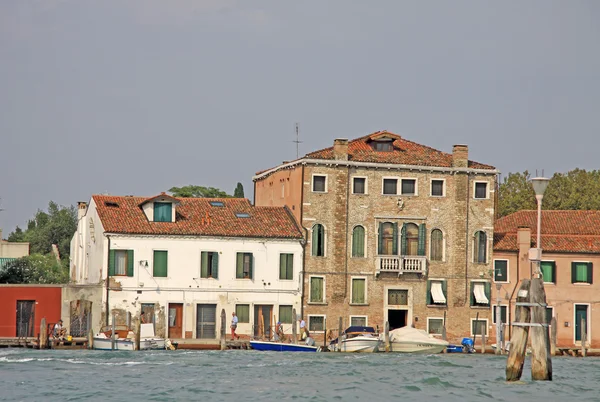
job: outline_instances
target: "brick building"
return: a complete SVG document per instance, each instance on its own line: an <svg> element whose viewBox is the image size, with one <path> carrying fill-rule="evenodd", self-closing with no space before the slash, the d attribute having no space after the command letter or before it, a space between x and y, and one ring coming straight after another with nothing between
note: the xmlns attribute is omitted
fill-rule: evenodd
<svg viewBox="0 0 600 402"><path fill-rule="evenodd" d="M449 341L471 334L476 316L488 320L492 270L491 258L497 171L494 167L468 160L468 146L455 144L452 155L409 141L393 133L381 131L353 140L335 139L333 147L310 153L299 159L258 173L254 176L255 204L259 206L288 206L305 231L307 239L304 261L303 315L312 331L320 331L324 326L337 329L339 316L343 318L345 325L367 325L381 328L388 320L392 329L410 324L436 334L442 331L444 316Z"/></svg>

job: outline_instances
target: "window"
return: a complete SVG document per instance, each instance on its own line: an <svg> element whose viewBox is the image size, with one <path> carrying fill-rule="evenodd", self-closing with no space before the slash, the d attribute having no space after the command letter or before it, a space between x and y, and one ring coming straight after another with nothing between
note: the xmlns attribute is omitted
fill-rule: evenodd
<svg viewBox="0 0 600 402"><path fill-rule="evenodd" d="M442 231L438 229L434 229L431 233L431 242L430 259L433 261L443 261L443 235Z"/></svg>
<svg viewBox="0 0 600 402"><path fill-rule="evenodd" d="M390 289L388 291L388 305L408 305L408 291L406 290Z"/></svg>
<svg viewBox="0 0 600 402"><path fill-rule="evenodd" d="M498 282L505 283L509 282L508 277L508 260L494 260L494 282Z"/></svg>
<svg viewBox="0 0 600 402"><path fill-rule="evenodd" d="M280 253L280 269L279 280L293 280L293 254Z"/></svg>
<svg viewBox="0 0 600 402"><path fill-rule="evenodd" d="M353 180L353 194L366 194L366 178L360 177L354 177Z"/></svg>
<svg viewBox="0 0 600 402"><path fill-rule="evenodd" d="M500 317L503 324L508 324L508 307L505 305L500 305ZM491 307L493 311L493 315L492 322L493 324L497 324L497 305L495 305Z"/></svg>
<svg viewBox="0 0 600 402"><path fill-rule="evenodd" d="M308 319L308 327L309 331L324 331L325 321L325 316L309 316Z"/></svg>
<svg viewBox="0 0 600 402"><path fill-rule="evenodd" d="M487 193L487 187L488 183L486 182L476 182L474 183L475 187L475 191L474 198L479 199L484 199L488 198Z"/></svg>
<svg viewBox="0 0 600 402"><path fill-rule="evenodd" d="M547 307L546 308L546 323L551 324L552 320L552 319L554 316L554 307L550 306L549 306Z"/></svg>
<svg viewBox="0 0 600 402"><path fill-rule="evenodd" d="M253 254L249 253L237 252L236 271L236 279L253 279Z"/></svg>
<svg viewBox="0 0 600 402"><path fill-rule="evenodd" d="M401 182L401 194L404 195L415 195L417 194L416 189L416 179L402 179Z"/></svg>
<svg viewBox="0 0 600 402"><path fill-rule="evenodd" d="M312 191L315 192L326 192L326 176L322 175L313 175L313 187Z"/></svg>
<svg viewBox="0 0 600 402"><path fill-rule="evenodd" d="M235 213L236 217L241 218L250 218L250 214L248 213Z"/></svg>
<svg viewBox="0 0 600 402"><path fill-rule="evenodd" d="M444 280L427 280L427 305L434 305L445 306L447 303L447 282Z"/></svg>
<svg viewBox="0 0 600 402"><path fill-rule="evenodd" d="M143 314L142 324L143 323L154 323L155 319L155 304L153 303L142 303L141 306L141 314Z"/></svg>
<svg viewBox="0 0 600 402"><path fill-rule="evenodd" d="M571 267L571 277L572 283L586 283L593 284L593 267L592 263L588 262L572 262Z"/></svg>
<svg viewBox="0 0 600 402"><path fill-rule="evenodd" d="M425 255L425 224L417 225L413 223L404 223L402 229L402 240L401 255Z"/></svg>
<svg viewBox="0 0 600 402"><path fill-rule="evenodd" d="M474 248L474 256L475 254L474 263L487 263L487 234L483 231L479 231L475 233L474 242L475 243Z"/></svg>
<svg viewBox="0 0 600 402"><path fill-rule="evenodd" d="M443 197L444 195L444 180L431 180L431 196L439 197Z"/></svg>
<svg viewBox="0 0 600 402"><path fill-rule="evenodd" d="M350 326L367 326L367 316L350 316Z"/></svg>
<svg viewBox="0 0 600 402"><path fill-rule="evenodd" d="M444 325L443 318L434 318L428 317L427 322L427 330L428 334L437 335L442 335Z"/></svg>
<svg viewBox="0 0 600 402"><path fill-rule="evenodd" d="M387 141L374 141L372 142L372 146L373 150L380 152L389 152L393 151L393 141L389 140L385 140Z"/></svg>
<svg viewBox="0 0 600 402"><path fill-rule="evenodd" d="M168 251L162 251L154 250L153 269L153 277L167 277L168 271Z"/></svg>
<svg viewBox="0 0 600 402"><path fill-rule="evenodd" d="M364 227L360 226L354 227L352 235L352 257L361 257L359 258L365 257L364 242L365 244L365 232Z"/></svg>
<svg viewBox="0 0 600 402"><path fill-rule="evenodd" d="M471 282L470 303L471 307L490 307L491 288L491 284L488 282Z"/></svg>
<svg viewBox="0 0 600 402"><path fill-rule="evenodd" d="M486 319L481 319L477 320L476 318L472 318L471 321L471 336L476 335L487 335L488 320Z"/></svg>
<svg viewBox="0 0 600 402"><path fill-rule="evenodd" d="M214 207L224 207L224 203L220 201L209 201L209 204Z"/></svg>
<svg viewBox="0 0 600 402"><path fill-rule="evenodd" d="M397 223L384 222L379 224L379 234L378 255L397 255L397 231L398 233Z"/></svg>
<svg viewBox="0 0 600 402"><path fill-rule="evenodd" d="M249 315L249 305L247 304L239 304L237 305L236 306L236 314L238 318L238 322L241 323L248 323L250 322Z"/></svg>
<svg viewBox="0 0 600 402"><path fill-rule="evenodd" d="M324 277L310 277L310 302L315 303L324 303Z"/></svg>
<svg viewBox="0 0 600 402"><path fill-rule="evenodd" d="M279 307L279 321L286 324L293 324L294 322L292 314L294 308L290 305L282 305L280 306Z"/></svg>
<svg viewBox="0 0 600 402"><path fill-rule="evenodd" d="M351 297L352 303L357 304L366 304L366 278L353 278L352 281Z"/></svg>
<svg viewBox="0 0 600 402"><path fill-rule="evenodd" d="M219 256L217 252L207 252L203 251L201 254L201 273L200 278L211 278L218 279L218 258Z"/></svg>
<svg viewBox="0 0 600 402"><path fill-rule="evenodd" d="M397 195L397 184L398 180L396 179L383 179L383 194L386 195Z"/></svg>
<svg viewBox="0 0 600 402"><path fill-rule="evenodd" d="M133 250L110 250L109 255L109 276L124 276L133 277L134 271L134 254Z"/></svg>
<svg viewBox="0 0 600 402"><path fill-rule="evenodd" d="M553 261L541 261L540 266L541 271L544 284L545 283L556 283L556 263Z"/></svg>
<svg viewBox="0 0 600 402"><path fill-rule="evenodd" d="M172 203L154 202L154 222L172 222Z"/></svg>
<svg viewBox="0 0 600 402"><path fill-rule="evenodd" d="M325 242L324 233L324 229L323 225L319 224L315 224L312 229L312 242L311 244L312 256L316 256L320 257L324 256L324 250Z"/></svg>

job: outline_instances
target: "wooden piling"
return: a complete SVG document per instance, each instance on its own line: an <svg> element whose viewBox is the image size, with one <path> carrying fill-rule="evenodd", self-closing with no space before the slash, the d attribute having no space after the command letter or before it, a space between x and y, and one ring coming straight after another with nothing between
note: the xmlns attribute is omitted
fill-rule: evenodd
<svg viewBox="0 0 600 402"><path fill-rule="evenodd" d="M586 340L587 342L587 333L586 320L582 317L580 321L581 337L582 357L586 357L587 355Z"/></svg>
<svg viewBox="0 0 600 402"><path fill-rule="evenodd" d="M298 326L296 311L297 310L293 309L292 314L292 316L294 320L294 322L292 326L292 341L295 345L297 342L297 324Z"/></svg>
<svg viewBox="0 0 600 402"><path fill-rule="evenodd" d="M115 314L113 311L112 315L112 319L111 344L111 350L115 350L116 348L116 342L115 338L116 334L115 335L116 330L115 325L116 325L115 320Z"/></svg>
<svg viewBox="0 0 600 402"><path fill-rule="evenodd" d="M446 311L444 311L443 321L442 334L442 338L445 342L447 340L446 325ZM389 322L386 322L388 330L389 332ZM443 350L446 351L446 349Z"/></svg>
<svg viewBox="0 0 600 402"><path fill-rule="evenodd" d="M136 323L135 340L135 345L134 349L139 351L140 350L141 336L141 316L140 316ZM129 320L131 320L131 319L129 316Z"/></svg>
<svg viewBox="0 0 600 402"><path fill-rule="evenodd" d="M94 337L93 330L90 328L88 332L88 349L93 349L93 339Z"/></svg>
<svg viewBox="0 0 600 402"><path fill-rule="evenodd" d="M47 330L46 318L44 316L41 320L39 336L39 349L45 349L47 346L48 337Z"/></svg>
<svg viewBox="0 0 600 402"><path fill-rule="evenodd" d="M530 331L532 355L531 364L532 380L543 380L552 381L552 365L550 353L550 343L548 325L546 321L546 297L543 285L543 279L539 277L531 279L530 292L531 314L531 327Z"/></svg>
<svg viewBox="0 0 600 402"><path fill-rule="evenodd" d="M327 343L326 345L327 337L327 333L326 318L324 318L323 323L324 321L323 330L323 350L326 350L327 348Z"/></svg>
<svg viewBox="0 0 600 402"><path fill-rule="evenodd" d="M475 327L473 331L473 337L472 342L473 340L473 346L475 352L475 347L476 341L477 331L479 327L479 312L476 313Z"/></svg>
<svg viewBox="0 0 600 402"><path fill-rule="evenodd" d="M222 309L221 314L221 321L220 338L220 342L221 350L225 350L226 348L226 326L227 318L226 314L225 309Z"/></svg>
<svg viewBox="0 0 600 402"><path fill-rule="evenodd" d="M127 313L126 320L127 329L130 330L131 330L131 325L132 319L131 312L128 311Z"/></svg>
<svg viewBox="0 0 600 402"><path fill-rule="evenodd" d="M481 353L483 354L485 353L486 345L486 336L484 332L482 332L481 337L482 342Z"/></svg>
<svg viewBox="0 0 600 402"><path fill-rule="evenodd" d="M499 304L498 303L495 307L496 315L496 345L495 354L499 356L502 352L502 326L501 313L501 309Z"/></svg>
<svg viewBox="0 0 600 402"><path fill-rule="evenodd" d="M557 352L557 341L556 343L557 337L557 321L555 317L553 317L550 324L551 326L551 342L550 344L551 356L556 356Z"/></svg>
<svg viewBox="0 0 600 402"><path fill-rule="evenodd" d="M389 328L389 321L386 321L385 324L384 332L385 350L386 353L390 352L390 347Z"/></svg>
<svg viewBox="0 0 600 402"><path fill-rule="evenodd" d="M343 326L343 318L341 317L339 317L338 331L337 344L337 351L340 352L341 352L341 336L343 329L342 324Z"/></svg>
<svg viewBox="0 0 600 402"><path fill-rule="evenodd" d="M518 323L529 323L530 319L530 312L529 307L517 305L515 311L515 323L513 328L509 353L506 365L506 377L507 381L517 381L521 378L525 357L529 330L529 326L519 326ZM530 279L523 279L520 287L517 293L517 303L529 303L529 299Z"/></svg>

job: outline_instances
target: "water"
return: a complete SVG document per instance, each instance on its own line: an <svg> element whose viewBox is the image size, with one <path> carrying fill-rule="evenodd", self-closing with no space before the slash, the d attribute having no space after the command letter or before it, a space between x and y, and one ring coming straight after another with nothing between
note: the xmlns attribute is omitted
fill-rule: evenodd
<svg viewBox="0 0 600 402"><path fill-rule="evenodd" d="M243 351L181 351L130 352L0 349L0 401L38 400L53 401L103 400L120 401L208 400L213 401L280 400L345 401L360 400L370 402L383 400L422 401L570 401L600 401L600 358L553 358L554 382L531 382L529 359L526 364L522 383L508 383L504 381L505 356L448 354L432 355L309 353L290 353Z"/></svg>

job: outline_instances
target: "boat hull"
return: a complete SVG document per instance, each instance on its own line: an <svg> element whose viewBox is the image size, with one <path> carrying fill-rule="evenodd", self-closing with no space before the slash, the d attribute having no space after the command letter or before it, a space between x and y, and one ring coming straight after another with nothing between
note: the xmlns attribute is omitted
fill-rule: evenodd
<svg viewBox="0 0 600 402"><path fill-rule="evenodd" d="M140 339L140 350L162 350L166 349L165 344L165 339L159 338L151 338L147 339Z"/></svg>
<svg viewBox="0 0 600 402"><path fill-rule="evenodd" d="M382 343L378 338L368 337L356 337L344 340L341 343L341 352L358 353L375 353L380 351L380 347Z"/></svg>
<svg viewBox="0 0 600 402"><path fill-rule="evenodd" d="M438 344L423 342L419 342L402 341L398 342L390 342L390 352L407 353L417 353L432 354L441 353L447 346L447 344Z"/></svg>
<svg viewBox="0 0 600 402"><path fill-rule="evenodd" d="M93 349L98 350L112 350L111 338L93 338ZM115 350L133 351L135 348L135 342L131 339L119 339L115 341Z"/></svg>
<svg viewBox="0 0 600 402"><path fill-rule="evenodd" d="M316 352L319 347L305 345L286 343L271 342L259 341L250 341L250 345L254 350L265 351L291 352Z"/></svg>

